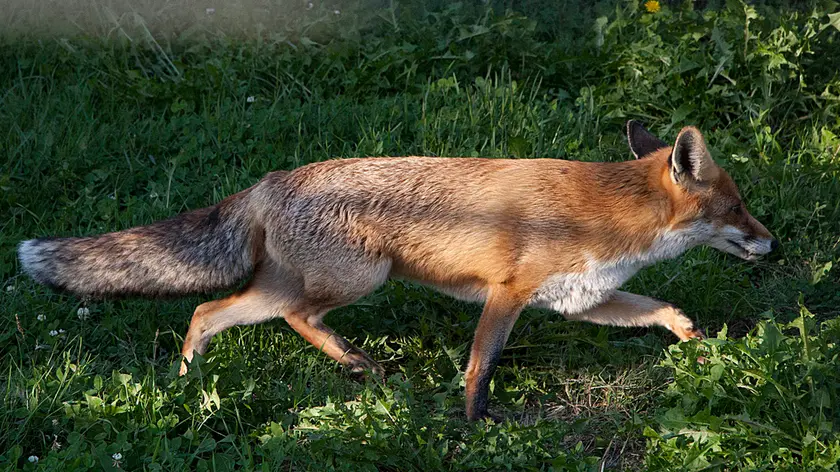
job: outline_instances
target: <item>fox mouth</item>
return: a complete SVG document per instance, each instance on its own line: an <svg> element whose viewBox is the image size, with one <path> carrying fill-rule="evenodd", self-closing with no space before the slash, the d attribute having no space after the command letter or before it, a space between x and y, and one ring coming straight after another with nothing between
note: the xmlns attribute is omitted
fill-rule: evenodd
<svg viewBox="0 0 840 472"><path fill-rule="evenodd" d="M737 255L743 259L751 261L758 259L761 255L750 251L737 242L730 239L726 239L726 242L730 244L734 248L737 250Z"/></svg>

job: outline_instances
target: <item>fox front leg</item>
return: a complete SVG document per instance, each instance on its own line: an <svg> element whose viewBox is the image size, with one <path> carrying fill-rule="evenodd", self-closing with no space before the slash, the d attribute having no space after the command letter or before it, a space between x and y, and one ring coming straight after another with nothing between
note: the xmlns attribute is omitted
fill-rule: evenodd
<svg viewBox="0 0 840 472"><path fill-rule="evenodd" d="M578 313L565 315L566 319L592 322L596 324L629 327L638 327L661 326L671 331L682 341L694 338L705 338L703 332L695 326L694 322L683 314L681 310L670 304L648 297L621 291L617 291L604 303L588 310Z"/></svg>
<svg viewBox="0 0 840 472"><path fill-rule="evenodd" d="M466 414L468 420L475 421L490 416L488 412L488 405L489 385L505 344L518 317L528 298L524 291L516 290L507 284L495 286L491 288L476 330L466 374Z"/></svg>

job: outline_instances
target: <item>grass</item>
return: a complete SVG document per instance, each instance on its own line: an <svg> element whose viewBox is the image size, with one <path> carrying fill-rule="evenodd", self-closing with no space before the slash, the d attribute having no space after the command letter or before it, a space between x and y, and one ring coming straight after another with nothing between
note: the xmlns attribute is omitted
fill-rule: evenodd
<svg viewBox="0 0 840 472"><path fill-rule="evenodd" d="M105 470L427 470L498 469L579 470L836 470L840 451L838 347L840 228L840 76L840 44L835 3L747 5L733 0L698 12L674 2L652 15L634 2L575 3L534 1L495 3L294 4L264 31L232 9L188 18L173 3L147 4L158 16L125 13L116 3L100 5L99 15L51 29L30 27L24 1L6 21L0 52L0 273L0 349L0 466L8 469ZM628 283L628 290L668 300L681 307L714 337L709 342L680 344L663 330L608 328L566 321L552 313L529 309L517 323L493 382L492 408L510 420L498 425L465 423L463 409L463 369L480 307L396 281L352 307L336 310L327 321L381 361L389 376L384 385L354 380L280 322L232 329L216 337L194 373L177 378L178 351L197 297L174 300L82 300L48 291L19 273L14 244L35 236L81 235L122 229L208 205L257 181L265 172L337 157L408 154L597 160L630 159L621 128L628 118L639 119L669 141L683 125L695 124L705 132L714 156L738 182L751 212L783 242L780 254L752 264L703 248L645 270ZM710 362L693 363L700 350Z"/></svg>

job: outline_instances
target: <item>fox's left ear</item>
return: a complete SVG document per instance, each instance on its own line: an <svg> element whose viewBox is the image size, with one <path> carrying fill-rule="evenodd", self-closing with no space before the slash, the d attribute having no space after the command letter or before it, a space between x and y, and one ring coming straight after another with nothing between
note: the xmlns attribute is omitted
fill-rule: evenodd
<svg viewBox="0 0 840 472"><path fill-rule="evenodd" d="M639 159L659 149L668 147L668 145L645 129L638 121L633 120L629 120L626 125L628 142L631 150L636 158Z"/></svg>
<svg viewBox="0 0 840 472"><path fill-rule="evenodd" d="M687 186L709 182L717 178L719 171L708 150L703 136L697 128L689 126L682 129L677 137L669 163L670 167L672 180L677 184Z"/></svg>

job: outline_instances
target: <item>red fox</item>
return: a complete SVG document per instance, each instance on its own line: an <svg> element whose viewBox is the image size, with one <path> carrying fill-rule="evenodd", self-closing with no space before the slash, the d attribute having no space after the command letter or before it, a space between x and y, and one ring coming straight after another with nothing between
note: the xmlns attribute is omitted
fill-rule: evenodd
<svg viewBox="0 0 840 472"><path fill-rule="evenodd" d="M88 296L183 294L227 289L250 277L246 286L235 294L196 307L183 346L182 375L196 352L204 353L212 337L224 329L281 317L306 340L353 371L382 374L382 368L364 352L328 328L322 321L328 311L354 302L393 277L419 282L460 299L484 303L466 371L466 415L471 421L488 416L488 386L510 332L522 309L529 306L553 309L569 319L618 326L663 326L682 340L704 336L679 309L665 302L617 290L639 270L660 260L676 257L692 247L704 244L751 261L779 246L766 228L749 214L732 179L712 160L702 135L694 126L681 129L672 148L631 120L627 126L628 141L636 161L590 163L552 159L496 159L416 157L345 159L314 163L289 171L271 172L255 185L216 204L149 225L97 236L27 240L19 244L19 259L25 272L42 284Z"/></svg>

